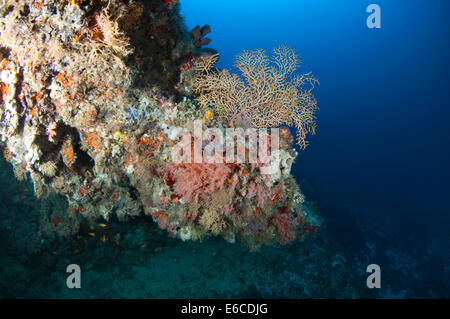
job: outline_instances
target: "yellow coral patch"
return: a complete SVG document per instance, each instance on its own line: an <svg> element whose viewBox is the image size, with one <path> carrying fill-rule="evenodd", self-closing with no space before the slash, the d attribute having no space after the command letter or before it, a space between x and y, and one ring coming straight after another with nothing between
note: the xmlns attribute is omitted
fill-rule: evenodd
<svg viewBox="0 0 450 319"><path fill-rule="evenodd" d="M3 59L0 64L0 69L2 69L2 70L6 68L8 66L9 62L7 59Z"/></svg>
<svg viewBox="0 0 450 319"><path fill-rule="evenodd" d="M116 131L114 134L115 138L121 141L125 140L127 139L127 135L126 135L119 131Z"/></svg>

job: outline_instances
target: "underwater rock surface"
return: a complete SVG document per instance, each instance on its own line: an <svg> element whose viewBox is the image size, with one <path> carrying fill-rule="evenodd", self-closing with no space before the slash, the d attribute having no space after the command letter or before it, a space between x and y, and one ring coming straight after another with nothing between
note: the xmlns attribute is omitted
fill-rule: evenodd
<svg viewBox="0 0 450 319"><path fill-rule="evenodd" d="M115 219L125 222L138 217L154 221L172 236L182 239L198 241L208 236L220 236L230 242L243 242L254 250L265 244L285 244L308 237L320 226L321 220L316 211L309 208L290 170L297 154L293 148L294 139L287 127L282 127L277 136L266 130L267 141L258 140L257 145L279 158L275 170L266 174L263 162L219 161L211 162L199 161L173 161L173 155L182 140L190 153L191 145L214 146L213 156L224 156L225 142L218 137L228 129L275 128L285 125L297 127L297 144L304 149L306 135L314 132L314 112L317 107L312 91L317 80L310 74L294 75L299 60L293 49L283 46L276 48L270 58L261 50L245 51L235 59L241 75L214 68L218 56L211 50L202 49L210 40L201 39L211 30L209 26L188 33L181 22L176 1L36 1L25 1L6 1L0 13L1 62L0 67L0 138L5 158L13 165L15 176L20 180L31 178L36 197L43 198L55 194L65 197L69 207L51 210L41 221L39 226L41 238L66 237L77 234L85 221L91 227L100 221ZM251 140L236 144L236 149L249 158ZM120 239L107 232L96 234L102 241ZM207 129L214 129L214 134L204 137ZM204 135L189 134L200 128ZM186 149L177 155L187 156Z"/></svg>

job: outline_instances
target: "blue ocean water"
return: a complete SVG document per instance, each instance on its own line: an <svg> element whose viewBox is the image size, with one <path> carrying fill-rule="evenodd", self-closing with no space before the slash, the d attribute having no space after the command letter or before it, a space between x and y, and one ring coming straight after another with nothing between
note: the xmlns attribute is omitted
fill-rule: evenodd
<svg viewBox="0 0 450 319"><path fill-rule="evenodd" d="M301 153L292 171L308 198L316 202L325 222L319 233L302 243L284 247L268 247L251 254L246 247L213 238L200 243L184 242L169 238L165 232L138 220L133 224L110 223L111 228L122 236L120 247L87 237L40 243L40 248L33 247L33 232L38 231L40 211L64 208L63 200L56 198L38 202L32 195L32 186L14 180L9 164L1 160L0 179L4 185L0 203L1 220L0 269L4 279L0 281L0 297L84 298L88 297L123 298L306 297L350 298L363 297L393 298L398 297L450 297L449 279L450 235L450 202L448 181L450 177L450 93L449 89L450 23L446 17L450 11L450 3L445 0L423 1L416 0L376 1L381 9L382 29L368 29L366 7L373 2L357 0L216 1L182 0L180 9L188 28L208 24L212 27L210 48L220 51L219 68L232 68L234 55L244 49L263 48L268 51L280 44L287 44L296 49L303 61L300 72L313 72L321 84L314 91L319 103L317 135L310 137L310 146ZM67 290L65 266L71 263L80 264L83 270L83 289ZM366 266L379 263L382 271L382 289L366 288Z"/></svg>

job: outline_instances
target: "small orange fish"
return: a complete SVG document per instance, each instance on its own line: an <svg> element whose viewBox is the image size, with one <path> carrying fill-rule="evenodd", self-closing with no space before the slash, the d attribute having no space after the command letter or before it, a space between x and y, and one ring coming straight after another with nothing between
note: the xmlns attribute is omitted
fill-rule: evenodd
<svg viewBox="0 0 450 319"><path fill-rule="evenodd" d="M103 223L99 223L101 224L99 224L97 225L104 228L105 227L107 227L107 225Z"/></svg>
<svg viewBox="0 0 450 319"><path fill-rule="evenodd" d="M92 232L87 234L90 236L95 237L96 235L96 234Z"/></svg>
<svg viewBox="0 0 450 319"><path fill-rule="evenodd" d="M161 247L157 247L157 249L156 247L154 251L157 252L161 252L162 250L162 248Z"/></svg>
<svg viewBox="0 0 450 319"><path fill-rule="evenodd" d="M141 245L142 248L145 248L149 245L146 243Z"/></svg>

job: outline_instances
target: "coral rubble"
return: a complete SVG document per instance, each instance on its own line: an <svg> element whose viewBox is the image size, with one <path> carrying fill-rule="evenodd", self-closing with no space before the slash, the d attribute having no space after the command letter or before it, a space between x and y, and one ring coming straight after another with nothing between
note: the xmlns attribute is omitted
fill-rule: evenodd
<svg viewBox="0 0 450 319"><path fill-rule="evenodd" d="M188 33L181 22L176 1L29 0L11 1L4 0L0 14L0 88L0 142L17 178L31 177L37 197L56 193L65 196L69 204L68 215L75 226L81 221L92 223L100 218L108 220L113 216L124 222L142 214L181 240L199 240L208 235L219 235L231 242L240 241L255 249L263 244L285 244L296 239L303 239L314 232L320 224L320 217L305 204L304 197L289 170L298 153L292 149L293 139L288 128L281 128L279 149L271 149L280 159L278 167L270 174L263 174L262 162L173 162L172 156L179 140L185 138L191 148L191 136L185 136L189 130L215 128L220 134L227 127L265 127L267 115L271 120L269 127L295 124L299 130L298 138L303 146L305 134L314 130L313 113L315 105L311 91L299 88L306 82L314 85L315 81L308 73L289 82L283 78L296 68L295 54L284 47L274 50L285 73L263 68L260 74L250 68L256 61L243 61L250 54L256 54L260 64L266 68L265 55L249 52L240 55L241 71L271 76L259 85L256 77L247 89L239 77L228 72L213 70L213 63L199 70L199 66L215 56L200 48L211 41L204 37L210 30L209 26ZM211 139L201 137L193 141L203 146L211 145L217 134ZM223 91L222 84L230 86L239 85L232 95ZM267 96L272 101L258 105L257 100ZM66 226L63 231L73 233L79 228ZM294 109L300 115L289 119L289 112ZM249 103L235 100L240 95ZM246 109L243 117L237 110Z"/></svg>

